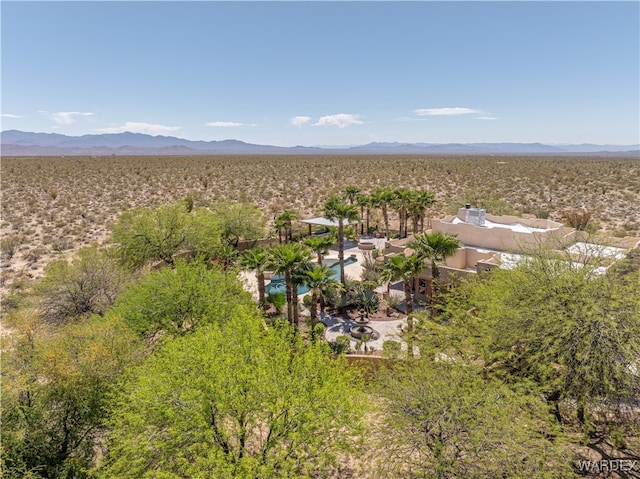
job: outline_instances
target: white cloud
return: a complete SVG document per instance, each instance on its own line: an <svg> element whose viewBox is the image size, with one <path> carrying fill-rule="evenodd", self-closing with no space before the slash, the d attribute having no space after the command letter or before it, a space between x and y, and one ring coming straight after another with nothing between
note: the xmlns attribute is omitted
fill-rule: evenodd
<svg viewBox="0 0 640 479"><path fill-rule="evenodd" d="M6 113L4 114L0 114L0 117L5 118L10 118L15 119L22 118L22 116L13 114Z"/></svg>
<svg viewBox="0 0 640 479"><path fill-rule="evenodd" d="M481 116L476 118L476 119L481 120L495 120L499 119L497 117L487 116Z"/></svg>
<svg viewBox="0 0 640 479"><path fill-rule="evenodd" d="M127 122L123 125L118 127L113 127L97 129L95 130L104 133L121 133L123 132L140 133L152 135L161 135L182 129L178 126L170 126L140 122Z"/></svg>
<svg viewBox="0 0 640 479"><path fill-rule="evenodd" d="M76 117L83 116L91 116L94 114L90 112L54 112L40 111L40 113L48 117L58 125L68 125L72 124L76 121Z"/></svg>
<svg viewBox="0 0 640 479"><path fill-rule="evenodd" d="M449 116L458 115L475 114L482 113L478 110L468 108L454 107L447 107L445 108L416 109L415 114L422 116Z"/></svg>
<svg viewBox="0 0 640 479"><path fill-rule="evenodd" d="M290 123L295 126L299 127L307 124L311 121L311 117L305 116L296 116L292 118L291 117Z"/></svg>
<svg viewBox="0 0 640 479"><path fill-rule="evenodd" d="M356 124L362 124L363 122L359 120L359 116L354 114L336 114L320 117L314 126L337 126L340 128L344 128Z"/></svg>
<svg viewBox="0 0 640 479"><path fill-rule="evenodd" d="M208 122L207 121L206 126L217 127L221 127L225 128L232 127L237 127L244 126L244 124L242 123L227 121L215 121L213 122Z"/></svg>

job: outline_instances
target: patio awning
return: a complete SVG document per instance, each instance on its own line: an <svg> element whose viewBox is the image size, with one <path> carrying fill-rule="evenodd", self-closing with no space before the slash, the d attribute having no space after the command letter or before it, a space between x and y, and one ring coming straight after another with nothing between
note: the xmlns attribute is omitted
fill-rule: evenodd
<svg viewBox="0 0 640 479"><path fill-rule="evenodd" d="M315 225L329 227L338 227L339 224L338 221L332 221L326 218L322 217L315 217L317 218L312 218L299 220L300 222L305 223L311 225ZM342 223L345 225L352 224L357 224L359 221L346 221Z"/></svg>

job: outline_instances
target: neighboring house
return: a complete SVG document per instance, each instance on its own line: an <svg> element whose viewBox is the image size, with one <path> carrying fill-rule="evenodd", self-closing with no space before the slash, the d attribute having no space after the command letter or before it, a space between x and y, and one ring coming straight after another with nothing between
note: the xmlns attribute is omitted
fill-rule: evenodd
<svg viewBox="0 0 640 479"><path fill-rule="evenodd" d="M523 218L512 216L496 216L489 214L483 209L472 208L468 205L459 209L457 215L432 220L432 232L440 231L444 233L456 235L463 245L444 265L439 265L439 281L444 284L455 284L464 276L495 268L511 268L528 255L543 252L556 252L566 255L567 260L580 264L588 263L597 265L599 270L604 272L612 263L625 257L626 252L640 245L640 238L635 237L615 238L607 238L604 245L592 243L587 233L547 219ZM428 265L425 270L415 278L415 298L419 301L426 301L430 285L431 269ZM403 252L411 238L400 240L393 240L387 243L386 253L397 254Z"/></svg>

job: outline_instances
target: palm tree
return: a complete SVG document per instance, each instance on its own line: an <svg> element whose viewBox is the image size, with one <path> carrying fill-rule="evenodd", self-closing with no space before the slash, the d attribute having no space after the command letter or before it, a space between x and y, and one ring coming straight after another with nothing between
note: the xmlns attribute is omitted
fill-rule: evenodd
<svg viewBox="0 0 640 479"><path fill-rule="evenodd" d="M317 259L318 265L322 266L322 259L328 252L332 248L336 241L336 237L332 234L321 236L316 236L306 237L303 242L307 246L317 255Z"/></svg>
<svg viewBox="0 0 640 479"><path fill-rule="evenodd" d="M274 220L274 227L278 234L279 245L283 243L283 233L284 231L284 236L286 240L286 222L279 218L280 217L275 217Z"/></svg>
<svg viewBox="0 0 640 479"><path fill-rule="evenodd" d="M418 219L420 224L420 232L424 232L424 221L427 209L434 205L436 201L435 195L431 192L427 190L422 190L417 192L414 198L414 204L416 207L418 215ZM417 233L416 226L417 226L414 222L414 233Z"/></svg>
<svg viewBox="0 0 640 479"><path fill-rule="evenodd" d="M360 234L364 236L364 225L363 220L366 216L366 229L368 235L369 233L370 209L370 200L368 195L364 194L358 194L356 198L356 202L360 209ZM366 214L365 216L365 207L366 209Z"/></svg>
<svg viewBox="0 0 640 479"><path fill-rule="evenodd" d="M462 245L461 241L457 239L456 235L446 234L439 231L431 233L424 233L419 235L415 235L413 240L408 246L416 251L416 253L419 257L429 259L431 263L432 278L429 290L429 301L433 306L433 290L439 279L439 273L438 264L444 263L448 257L453 256Z"/></svg>
<svg viewBox="0 0 640 479"><path fill-rule="evenodd" d="M350 204L354 204L355 199L356 199L359 192L361 191L359 187L352 185L347 185L343 191L343 192L345 199L348 199Z"/></svg>
<svg viewBox="0 0 640 479"><path fill-rule="evenodd" d="M258 284L259 305L265 309L267 302L266 303L265 285L265 270L268 258L268 254L266 250L262 248L252 248L243 253L240 259L240 266L245 269L250 270L255 270L256 277Z"/></svg>
<svg viewBox="0 0 640 479"><path fill-rule="evenodd" d="M421 192L413 191L410 199L407 205L407 215L411 217L412 225L412 233L415 234L419 232L418 229L423 208L419 200ZM406 222L408 223L408 217ZM407 228L408 231L408 224Z"/></svg>
<svg viewBox="0 0 640 479"><path fill-rule="evenodd" d="M310 252L306 246L298 243L277 244L269 250L269 257L267 261L267 267L271 268L274 273L284 275L285 281L287 305L287 318L293 326L297 327L298 323L298 303L297 284L294 280L294 277L299 274L300 270L308 266L311 258Z"/></svg>
<svg viewBox="0 0 640 479"><path fill-rule="evenodd" d="M345 285L344 262L344 233L345 222L348 226L349 223L358 219L358 212L356 206L345 202L343 199L334 196L330 198L325 202L324 209L324 216L331 221L338 221L338 253L340 268L340 281L343 286Z"/></svg>
<svg viewBox="0 0 640 479"><path fill-rule="evenodd" d="M389 229L388 206L393 198L393 190L387 187L378 187L372 192L371 197L371 201L377 206L375 207L381 208L385 225L385 237L388 241L389 237Z"/></svg>
<svg viewBox="0 0 640 479"><path fill-rule="evenodd" d="M375 190L368 196L368 208L372 209L375 210L382 208L382 196L379 194L377 194L377 190ZM370 217L369 219L370 210L368 209L367 212L368 216L367 217L367 232L369 229L369 223ZM376 214L376 230L379 230L379 222Z"/></svg>
<svg viewBox="0 0 640 479"><path fill-rule="evenodd" d="M409 335L408 340L408 350L409 356L413 357L413 343L412 339L413 329L413 321L412 278L424 269L424 262L423 258L415 254L408 256L400 254L389 258L388 261L380 265L381 275L383 280L389 282L399 280L403 281L407 319L408 331Z"/></svg>
<svg viewBox="0 0 640 479"><path fill-rule="evenodd" d="M217 264L218 264L226 271L232 268L236 263L238 259L239 253L233 246L226 244L221 244L216 247L212 253L212 261Z"/></svg>
<svg viewBox="0 0 640 479"><path fill-rule="evenodd" d="M381 279L386 282L402 280L405 297L406 309L406 313L409 318L409 326L412 330L412 324L410 316L413 312L412 289L412 277L423 271L425 267L423 258L415 254L408 256L401 254L387 258L389 259L380 265Z"/></svg>
<svg viewBox="0 0 640 479"><path fill-rule="evenodd" d="M393 191L393 196L392 203L398 211L399 219L399 234L400 238L407 238L407 209L414 195L414 191L404 188L398 188Z"/></svg>
<svg viewBox="0 0 640 479"><path fill-rule="evenodd" d="M423 258L428 258L432 264L432 276L436 281L439 277L439 271L437 265L444 263L447 258L453 255L462 245L461 241L457 239L457 235L448 234L438 231L430 233L425 233L415 236L413 241L408 246L415 250L417 254Z"/></svg>
<svg viewBox="0 0 640 479"><path fill-rule="evenodd" d="M297 212L290 210L284 210L275 220L275 224L279 231L279 236L281 230L284 229L285 233L286 242L292 241L292 226L293 222L297 220L298 216ZM280 242L282 242L281 239L280 237Z"/></svg>
<svg viewBox="0 0 640 479"><path fill-rule="evenodd" d="M305 271L304 282L311 293L311 312L310 317L312 331L315 326L318 315L317 307L319 300L321 300L326 291L343 289L341 283L333 278L333 271L327 266L317 266ZM323 304L321 304L321 310L325 310Z"/></svg>

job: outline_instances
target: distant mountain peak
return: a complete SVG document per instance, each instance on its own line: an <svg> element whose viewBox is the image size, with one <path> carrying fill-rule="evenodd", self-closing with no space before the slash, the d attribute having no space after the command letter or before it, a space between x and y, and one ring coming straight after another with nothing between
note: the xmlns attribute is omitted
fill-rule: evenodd
<svg viewBox="0 0 640 479"><path fill-rule="evenodd" d="M234 139L203 141L196 141L161 135L155 136L140 133L126 132L69 136L56 133L40 133L15 130L7 130L0 133L0 145L2 155L6 156L117 155L162 155L271 154L471 154L509 154L513 155L538 154L594 154L605 155L622 154L636 157L640 155L640 145L598 145L585 143L577 145L569 145L533 143L432 143L376 142L355 146L307 147L303 146L283 147L268 145L257 145Z"/></svg>

